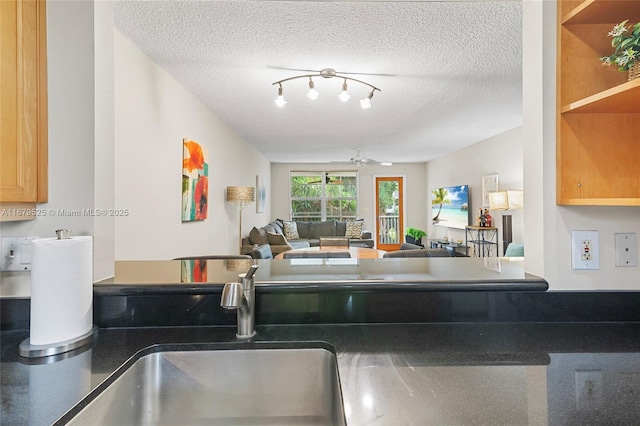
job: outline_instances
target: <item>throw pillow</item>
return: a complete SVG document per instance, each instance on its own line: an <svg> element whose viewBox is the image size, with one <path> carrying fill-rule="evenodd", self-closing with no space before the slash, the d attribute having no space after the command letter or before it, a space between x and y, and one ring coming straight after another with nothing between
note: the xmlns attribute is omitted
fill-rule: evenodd
<svg viewBox="0 0 640 426"><path fill-rule="evenodd" d="M267 237L270 245L286 245L288 244L286 239L283 235L275 233L267 233Z"/></svg>
<svg viewBox="0 0 640 426"><path fill-rule="evenodd" d="M299 239L300 237L297 229L297 225L296 222L290 221L285 221L284 224L284 236L288 239Z"/></svg>
<svg viewBox="0 0 640 426"><path fill-rule="evenodd" d="M268 224L261 228L264 229L266 233L276 233L276 231L274 227L272 225Z"/></svg>
<svg viewBox="0 0 640 426"><path fill-rule="evenodd" d="M267 232L263 229L258 229L260 228L253 227L249 234L249 238L252 244L257 244L259 245L268 244Z"/></svg>
<svg viewBox="0 0 640 426"><path fill-rule="evenodd" d="M284 235L284 230L277 221L273 221L268 224L273 227L274 231L274 232L279 234Z"/></svg>
<svg viewBox="0 0 640 426"><path fill-rule="evenodd" d="M508 245L504 255L506 257L523 257L524 255L524 248L522 243L513 243L513 242Z"/></svg>
<svg viewBox="0 0 640 426"><path fill-rule="evenodd" d="M357 239L361 238L363 229L364 222L360 221L346 221L346 228L345 237Z"/></svg>

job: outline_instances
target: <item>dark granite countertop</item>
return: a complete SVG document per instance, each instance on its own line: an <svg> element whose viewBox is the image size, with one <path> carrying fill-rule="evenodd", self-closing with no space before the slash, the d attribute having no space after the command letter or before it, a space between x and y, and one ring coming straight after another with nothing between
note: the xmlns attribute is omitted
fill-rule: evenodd
<svg viewBox="0 0 640 426"><path fill-rule="evenodd" d="M640 392L640 325L637 321L636 294L571 294L548 292L546 280L524 273L523 262L497 259L446 258L438 259L350 259L344 264L326 264L332 259L314 259L314 264L297 264L292 260L261 261L256 278L256 342L326 342L335 348L347 421L350 425L378 424L493 425L637 424L640 414L637 397ZM221 286L247 270L247 264L209 259L203 282L193 282L193 263L178 261L116 262L116 278L94 284L94 321L100 328L91 346L44 364L18 356L18 344L28 337L28 321L17 313L29 312L25 303L4 304L13 314L1 334L2 425L50 425L87 395L136 352L156 344L226 343L244 345L235 338L235 315L219 307ZM590 309L597 302L600 310Z"/></svg>
<svg viewBox="0 0 640 426"><path fill-rule="evenodd" d="M640 372L640 325L619 323L558 324L461 323L457 324L387 324L281 325L258 326L255 341L322 341L330 343L336 350L347 418L349 425L376 424L518 425L539 424L559 425L576 424L637 424L640 414L637 400ZM150 345L169 343L236 342L234 325L213 327L119 328L100 329L91 346L71 357L46 364L37 364L18 356L18 344L29 335L27 330L2 331L1 357L2 425L40 425L52 423L94 388L135 352ZM597 391L597 400L589 402L581 393L585 388L581 381L586 370Z"/></svg>

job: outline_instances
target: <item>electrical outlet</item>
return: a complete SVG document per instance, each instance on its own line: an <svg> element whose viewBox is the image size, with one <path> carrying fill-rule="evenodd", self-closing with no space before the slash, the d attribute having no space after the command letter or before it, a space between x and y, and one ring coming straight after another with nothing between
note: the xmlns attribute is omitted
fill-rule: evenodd
<svg viewBox="0 0 640 426"><path fill-rule="evenodd" d="M592 242L589 240L582 240L581 243L580 255L582 261L588 261L592 260L591 252L592 246Z"/></svg>
<svg viewBox="0 0 640 426"><path fill-rule="evenodd" d="M31 241L40 237L2 237L1 244L1 253L2 257L1 262L1 271L31 271Z"/></svg>
<svg viewBox="0 0 640 426"><path fill-rule="evenodd" d="M614 233L615 245L615 251L616 267L638 267L638 253L637 238L635 233Z"/></svg>
<svg viewBox="0 0 640 426"><path fill-rule="evenodd" d="M595 270L599 269L599 242L598 231L578 230L572 230L572 269L577 270Z"/></svg>
<svg viewBox="0 0 640 426"><path fill-rule="evenodd" d="M578 411L590 411L600 409L603 403L602 372L601 370L575 370L575 381L576 407Z"/></svg>

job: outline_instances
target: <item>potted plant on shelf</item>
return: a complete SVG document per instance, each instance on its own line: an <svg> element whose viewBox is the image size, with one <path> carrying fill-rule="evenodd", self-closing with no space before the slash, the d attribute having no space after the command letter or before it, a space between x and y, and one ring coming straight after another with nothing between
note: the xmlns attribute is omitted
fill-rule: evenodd
<svg viewBox="0 0 640 426"><path fill-rule="evenodd" d="M605 56L600 58L603 65L608 66L614 65L618 67L618 70L622 72L629 71L629 81L634 79L640 77L640 21L632 26L626 26L628 19L619 24L615 25L612 31L607 34L612 37L611 45L615 48L612 56Z"/></svg>
<svg viewBox="0 0 640 426"><path fill-rule="evenodd" d="M426 236L427 235L425 231L416 228L410 227L409 226L406 230L405 235L405 239L407 243L418 245L422 245L422 238Z"/></svg>

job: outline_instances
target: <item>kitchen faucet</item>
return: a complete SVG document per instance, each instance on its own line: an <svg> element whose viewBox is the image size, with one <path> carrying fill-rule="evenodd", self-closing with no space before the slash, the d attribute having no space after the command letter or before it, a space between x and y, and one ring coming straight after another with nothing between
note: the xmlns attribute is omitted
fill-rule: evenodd
<svg viewBox="0 0 640 426"><path fill-rule="evenodd" d="M238 275L240 282L230 282L226 283L223 289L220 305L226 309L237 309L237 331L236 336L241 339L252 338L255 334L255 294L254 275L258 268L256 263L249 268L248 272Z"/></svg>

